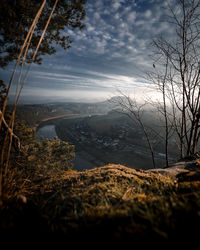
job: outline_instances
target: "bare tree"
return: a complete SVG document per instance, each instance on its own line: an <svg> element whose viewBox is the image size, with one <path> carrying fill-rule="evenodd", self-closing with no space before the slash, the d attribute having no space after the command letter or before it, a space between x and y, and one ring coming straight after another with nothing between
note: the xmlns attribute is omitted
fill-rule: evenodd
<svg viewBox="0 0 200 250"><path fill-rule="evenodd" d="M166 156L168 158L168 146L169 132L172 127L178 141L180 157L189 156L196 152L200 135L200 53L200 0L175 0L176 4L173 3L173 7L168 5L170 13L169 21L174 29L174 34L173 39L166 39L162 37L154 40L152 44L154 48L154 71L148 73L148 79L156 85L158 89L162 94L163 99L162 104L162 110L165 121L165 133ZM169 160L166 158L166 163Z"/></svg>
<svg viewBox="0 0 200 250"><path fill-rule="evenodd" d="M169 139L173 133L173 131L171 134L172 128L172 126L170 126L171 122L170 124L169 115L170 113L168 109L167 100L167 88L166 90L167 85L166 84L168 72L168 59L167 57L166 63L164 67L163 74L159 74L161 73L156 69L155 68L155 64L154 67L155 70L156 71L147 73L148 77L149 80L154 83L154 86L156 86L156 90L162 94L162 98L161 101L158 101L154 102L149 100L149 103L155 107L164 119L161 119L161 123L164 121L162 133L164 130L164 136L161 136L164 141L165 149L165 159L166 167L170 166L169 165L169 149L168 151L169 143Z"/></svg>
<svg viewBox="0 0 200 250"><path fill-rule="evenodd" d="M169 12L168 21L173 32L173 36L166 38L162 36L153 40L152 44L153 48L153 70L147 73L147 80L152 83L154 90L161 93L162 98L156 103L148 99L149 103L156 107L162 117L161 121L162 125L161 133L159 136L164 141L165 149L165 158L166 166L169 166L169 139L173 136L175 140L180 158L193 155L198 150L198 146L200 135L200 0L174 0L171 6L168 3L168 8ZM126 102L120 101L119 104L122 108L126 112L139 123L147 139L147 142L151 152L154 166L155 166L155 155L150 138L149 131L142 121L141 117L142 111L142 106L138 106L137 102L123 94L121 95L126 98ZM156 132L156 128L151 128Z"/></svg>
<svg viewBox="0 0 200 250"><path fill-rule="evenodd" d="M131 120L139 126L142 130L146 139L148 147L150 151L152 160L153 167L156 168L155 157L152 141L147 126L144 125L143 118L144 106L147 104L138 104L138 102L129 96L119 91L120 95L117 99L116 104L120 107L122 112L128 116Z"/></svg>

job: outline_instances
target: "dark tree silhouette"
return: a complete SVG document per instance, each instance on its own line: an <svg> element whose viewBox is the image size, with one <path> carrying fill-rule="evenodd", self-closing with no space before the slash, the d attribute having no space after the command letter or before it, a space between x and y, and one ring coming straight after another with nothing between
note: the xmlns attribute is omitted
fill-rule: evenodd
<svg viewBox="0 0 200 250"><path fill-rule="evenodd" d="M0 9L0 66L5 67L10 62L17 59L27 34L35 16L43 1L41 0L1 0ZM86 0L59 0L45 35L42 43L38 51L34 61L39 64L41 63L43 55L48 54L50 55L56 53L55 45L60 45L64 50L70 48L72 41L67 33L66 28L73 29L77 28L82 29L84 26L83 20L85 16L84 3L85 5ZM45 5L42 13L37 23L34 34L32 36L30 47L34 51L36 48L54 4L55 0L48 0ZM27 61L31 61L33 53L30 50L27 56Z"/></svg>
<svg viewBox="0 0 200 250"><path fill-rule="evenodd" d="M200 136L200 63L199 44L200 46L200 28L199 24L200 14L200 0L176 0L174 6L169 6L170 15L168 21L169 21L174 32L173 38L161 37L153 41L154 55L157 67L155 68L153 72L148 73L149 80L154 83L158 90L162 93L163 99L160 109L165 119L166 135L166 155L168 155L168 147L169 131L172 127L177 139L177 145L179 149L180 158L181 157L193 155L198 149L198 144Z"/></svg>

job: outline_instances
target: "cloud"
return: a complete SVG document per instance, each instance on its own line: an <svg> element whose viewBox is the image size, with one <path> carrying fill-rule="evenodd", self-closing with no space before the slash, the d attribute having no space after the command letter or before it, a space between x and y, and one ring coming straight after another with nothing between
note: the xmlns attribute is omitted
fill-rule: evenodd
<svg viewBox="0 0 200 250"><path fill-rule="evenodd" d="M116 91L116 89L131 89L141 80L133 76L127 76L126 74L112 73L104 73L92 70L83 71L77 72L71 72L71 71L63 73L49 72L39 71L35 70L31 72L28 84L26 84L24 88L26 91L31 89L32 87L35 92L36 88L46 90L48 85L48 89L54 90L65 91L70 90L77 91L75 90L92 91L103 91L109 93Z"/></svg>
<svg viewBox="0 0 200 250"><path fill-rule="evenodd" d="M113 4L113 8L115 12L116 11L120 8L121 4L120 2L116 2Z"/></svg>
<svg viewBox="0 0 200 250"><path fill-rule="evenodd" d="M166 1L158 0L149 0L151 1L141 0L137 1L131 0L102 0L96 1L92 0L88 0L86 6L86 11L87 15L85 21L86 27L82 30L65 29L65 33L69 35L73 41L71 49L65 52L58 47L56 55L44 57L44 63L40 66L32 66L33 71L30 75L29 81L27 85L28 89L35 88L44 89L48 87L48 91L53 93L54 90L72 91L71 93L82 91L91 91L90 93L101 91L110 93L117 88L123 88L132 89L144 84L141 76L153 65L148 56L151 52L150 45L151 40L162 33L167 34L169 38L173 32L169 24L161 21L166 14L164 7ZM59 91L54 93L60 93Z"/></svg>
<svg viewBox="0 0 200 250"><path fill-rule="evenodd" d="M134 24L136 17L136 12L134 11L130 12L129 13L127 19L128 23L130 24Z"/></svg>
<svg viewBox="0 0 200 250"><path fill-rule="evenodd" d="M144 16L144 17L148 19L152 17L152 14L151 9L150 11L149 9L145 11Z"/></svg>
<svg viewBox="0 0 200 250"><path fill-rule="evenodd" d="M94 17L95 21L98 21L100 19L100 15L97 11L95 14L94 12Z"/></svg>
<svg viewBox="0 0 200 250"><path fill-rule="evenodd" d="M94 25L93 27L89 22L87 26L87 31L90 32L94 31L95 29Z"/></svg>

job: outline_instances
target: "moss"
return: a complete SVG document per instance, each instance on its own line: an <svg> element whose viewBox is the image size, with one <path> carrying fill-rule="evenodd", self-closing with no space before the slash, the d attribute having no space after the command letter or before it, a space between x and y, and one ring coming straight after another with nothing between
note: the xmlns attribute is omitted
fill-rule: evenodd
<svg viewBox="0 0 200 250"><path fill-rule="evenodd" d="M195 234L196 227L200 221L199 210L200 212L200 181L176 183L173 178L157 173L146 171L132 169L119 165L109 165L81 172L71 170L63 172L63 174L58 176L52 176L48 179L44 179L36 188L34 193L28 197L36 206L40 212L42 217L47 218L48 226L51 232L61 232L65 234L76 235L93 235L90 237L96 237L100 233L105 237L110 237L115 239L119 239L128 237L132 240L139 237L143 238L162 239L172 238L180 232L180 236L193 233Z"/></svg>

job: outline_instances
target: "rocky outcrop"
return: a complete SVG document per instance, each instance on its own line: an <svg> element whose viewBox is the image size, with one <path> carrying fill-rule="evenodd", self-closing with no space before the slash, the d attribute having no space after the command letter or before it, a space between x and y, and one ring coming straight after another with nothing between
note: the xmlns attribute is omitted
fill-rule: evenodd
<svg viewBox="0 0 200 250"><path fill-rule="evenodd" d="M182 181L195 181L199 180L200 182L200 163L199 158L190 158L188 159L186 158L174 164L173 164L167 168L163 168L151 169L147 170L147 172L158 173L166 175L171 177L175 179L177 182Z"/></svg>

